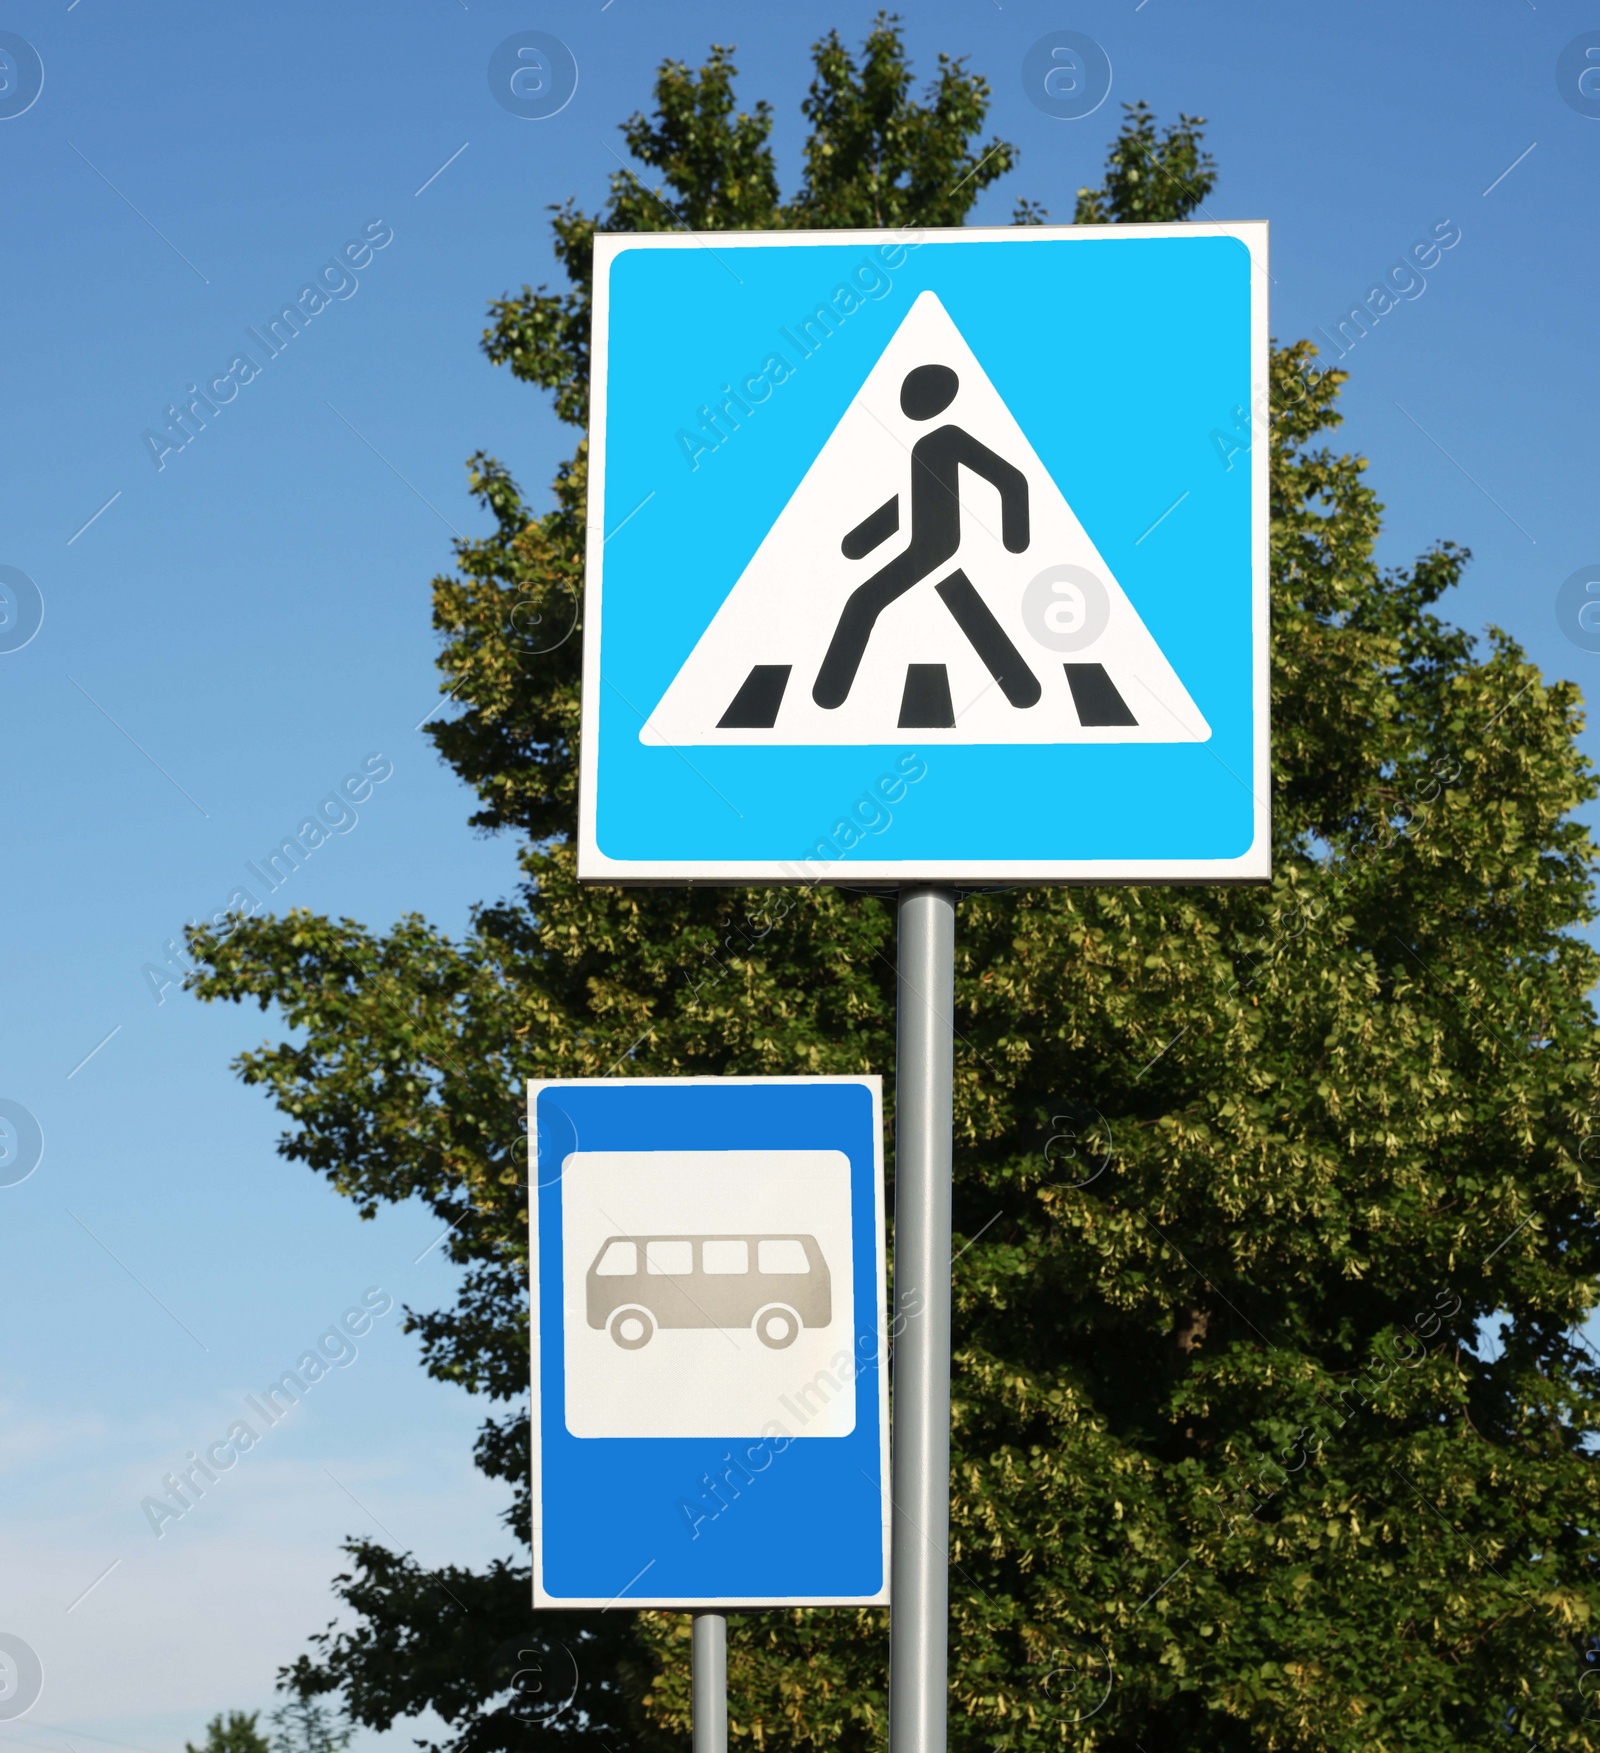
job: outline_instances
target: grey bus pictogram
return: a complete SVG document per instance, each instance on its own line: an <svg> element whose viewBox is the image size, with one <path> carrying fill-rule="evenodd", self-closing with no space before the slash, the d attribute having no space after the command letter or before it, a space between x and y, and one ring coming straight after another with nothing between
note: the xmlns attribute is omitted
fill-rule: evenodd
<svg viewBox="0 0 1600 1753"><path fill-rule="evenodd" d="M612 1236L606 1240L586 1273L587 1316L589 1327L607 1330L616 1344L626 1350L642 1349L659 1329L749 1328L770 1349L787 1349L803 1327L824 1328L832 1319L831 1277L814 1235Z"/></svg>

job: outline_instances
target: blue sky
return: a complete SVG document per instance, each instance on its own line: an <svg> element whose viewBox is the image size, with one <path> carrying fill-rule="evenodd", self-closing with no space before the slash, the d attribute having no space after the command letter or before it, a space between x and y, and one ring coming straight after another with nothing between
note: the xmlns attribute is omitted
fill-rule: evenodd
<svg viewBox="0 0 1600 1753"><path fill-rule="evenodd" d="M477 353L488 298L554 277L545 207L568 196L599 205L623 117L646 104L655 63L736 42L743 95L773 101L786 186L795 180L810 41L832 24L859 41L871 6L431 0L334 12L292 1L243 15L178 1L139 16L101 0L16 0L0 21L43 59L43 93L0 131L8 205L1 562L35 580L45 605L38 637L0 659L7 821L0 1095L38 1117L46 1150L36 1173L0 1194L7 1342L0 1350L0 1629L26 1637L45 1661L45 1696L0 1744L176 1750L217 1709L269 1705L274 1673L330 1615L340 1537L373 1532L429 1561L476 1563L503 1549L499 1496L469 1464L476 1407L422 1375L395 1312L192 1511L156 1540L138 1505L370 1288L425 1307L451 1292L424 1215L393 1212L370 1224L275 1152L276 1115L227 1070L267 1029L258 1013L203 1008L141 976L188 918L224 905L246 869L373 756L392 766L278 898L382 926L413 909L452 929L514 879L513 847L467 830L468 799L416 727L438 701L427 584L482 517L465 497L463 460L478 447L502 456L537 501L570 439L540 400ZM1078 185L1096 178L1123 99L1204 115L1220 169L1214 216L1272 221L1274 333L1291 339L1335 319L1440 221L1462 232L1426 283L1352 349L1343 443L1371 458L1393 564L1446 537L1476 555L1450 612L1467 627L1505 626L1548 671L1589 685L1600 659L1562 637L1553 608L1562 579L1599 559L1594 291L1600 266L1600 125L1560 100L1557 55L1600 15L1546 0L1314 7L968 0L904 8L920 75L942 50L969 56L994 84L993 127L1021 145L1021 168L983 198L976 217L1003 223L1022 194L1067 220ZM140 435L369 223L394 235L303 334L158 471ZM490 99L486 63L508 33L536 26L568 43L580 69L577 95L557 117L530 123ZM1093 35L1112 61L1111 101L1086 120L1057 120L1027 100L1019 71L1030 44L1060 26ZM1091 335L1053 340L1065 381Z"/></svg>

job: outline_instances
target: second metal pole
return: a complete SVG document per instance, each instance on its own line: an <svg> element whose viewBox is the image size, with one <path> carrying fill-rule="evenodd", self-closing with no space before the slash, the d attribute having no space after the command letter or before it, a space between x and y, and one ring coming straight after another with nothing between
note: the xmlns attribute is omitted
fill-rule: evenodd
<svg viewBox="0 0 1600 1753"><path fill-rule="evenodd" d="M891 1625L889 1728L890 1753L945 1753L947 1703L953 1040L954 893L938 888L902 889L899 902L898 1011L895 1148L894 1346L892 1372L892 1436Z"/></svg>
<svg viewBox="0 0 1600 1753"><path fill-rule="evenodd" d="M692 1622L692 1753L727 1753L726 1657L726 1617L716 1612L694 1612Z"/></svg>

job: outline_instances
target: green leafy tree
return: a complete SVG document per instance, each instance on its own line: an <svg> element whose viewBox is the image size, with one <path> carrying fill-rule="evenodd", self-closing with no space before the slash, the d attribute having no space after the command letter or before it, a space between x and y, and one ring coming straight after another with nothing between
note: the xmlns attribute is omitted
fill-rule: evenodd
<svg viewBox="0 0 1600 1753"><path fill-rule="evenodd" d="M193 1743L185 1742L186 1753L271 1753L269 1739L256 1731L259 1712L248 1713L231 1710L225 1717L219 1713L207 1726L206 1741L197 1749Z"/></svg>
<svg viewBox="0 0 1600 1753"><path fill-rule="evenodd" d="M1079 189L1075 221L1081 224L1166 222L1187 217L1202 209L1217 180L1214 160L1201 146L1204 118L1183 115L1159 137L1154 116L1143 102L1127 105L1124 127L1110 149L1102 186Z"/></svg>
<svg viewBox="0 0 1600 1753"><path fill-rule="evenodd" d="M328 1708L311 1697L294 1696L271 1713L270 1719L275 1732L272 1753L344 1753L353 1735L353 1729Z"/></svg>
<svg viewBox="0 0 1600 1753"><path fill-rule="evenodd" d="M1481 647L1435 612L1469 557L1445 542L1399 570L1374 562L1381 510L1358 459L1325 448L1341 380L1302 342L1273 354L1270 409L1220 441L1206 466L1228 467L1251 442L1271 447L1275 875L1270 887L1044 889L966 895L958 919L951 1734L961 1749L1420 1749L1597 1746L1581 1683L1596 1612L1595 1367L1576 1330L1596 1296L1594 953L1576 930L1591 918L1595 850L1573 812L1594 795L1573 687L1547 683L1501 633ZM204 997L275 1005L294 1037L244 1054L238 1068L292 1119L282 1146L362 1208L420 1197L449 1230L462 1285L454 1306L409 1313L433 1375L508 1406L483 1427L477 1462L511 1489L510 1527L528 1541L525 1077L892 1071L894 918L889 900L827 888L785 892L579 888L573 861L586 454L581 440L540 513L497 460L473 458L471 487L494 523L433 586L444 682L463 710L432 731L441 754L478 794L477 827L520 835L525 884L454 941L413 915L383 934L298 911L195 940ZM438 1570L359 1540L339 1589L355 1624L324 1633L291 1673L304 1695L339 1691L354 1720L377 1727L430 1705L453 1726L459 1753L526 1746L538 1731L598 1753L682 1743L688 1716L688 1620L668 1613L533 1616L524 1563ZM831 35L816 47L803 187L780 202L766 107L737 111L729 52L659 72L655 112L623 127L643 171L612 176L606 229L956 224L1015 151L980 141L988 88L951 60L917 102L896 25L880 18L858 58ZM885 1722L885 1615L835 1609L743 1616L730 1627L731 1732L761 1748L881 1747ZM525 290L494 305L483 347L581 430L586 412L590 216L568 204L553 222L568 291ZM1077 215L1085 221L1178 220L1198 210L1215 176L1193 117L1164 132L1136 106Z"/></svg>

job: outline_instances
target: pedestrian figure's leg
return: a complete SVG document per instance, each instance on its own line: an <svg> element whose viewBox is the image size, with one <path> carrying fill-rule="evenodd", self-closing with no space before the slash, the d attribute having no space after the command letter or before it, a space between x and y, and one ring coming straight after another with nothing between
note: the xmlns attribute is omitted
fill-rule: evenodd
<svg viewBox="0 0 1600 1753"><path fill-rule="evenodd" d="M874 626L884 609L926 575L931 566L914 544L851 593L842 612L813 689L813 700L820 706L831 709L842 705L848 696Z"/></svg>
<svg viewBox="0 0 1600 1753"><path fill-rule="evenodd" d="M962 570L958 569L935 588L1013 708L1031 708L1043 696L1040 682Z"/></svg>

